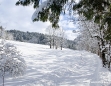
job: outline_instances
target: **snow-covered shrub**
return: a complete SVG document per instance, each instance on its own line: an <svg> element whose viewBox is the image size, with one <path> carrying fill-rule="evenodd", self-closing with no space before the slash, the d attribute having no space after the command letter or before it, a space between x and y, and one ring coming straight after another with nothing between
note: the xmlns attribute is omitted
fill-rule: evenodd
<svg viewBox="0 0 111 86"><path fill-rule="evenodd" d="M26 66L25 62L23 58L21 58L21 54L17 51L17 49L13 44L7 43L0 43L0 73L3 78L3 86L4 86L4 76L7 75L11 75L12 77L16 77L24 74L26 67Z"/></svg>

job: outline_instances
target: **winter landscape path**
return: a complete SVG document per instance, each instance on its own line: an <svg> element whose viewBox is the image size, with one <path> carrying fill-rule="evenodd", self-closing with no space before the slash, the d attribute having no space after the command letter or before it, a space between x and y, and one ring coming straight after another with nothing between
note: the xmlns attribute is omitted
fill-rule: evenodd
<svg viewBox="0 0 111 86"><path fill-rule="evenodd" d="M84 51L76 51L67 49L59 50L49 49L49 46L34 44L18 42L10 42L13 43L16 47L17 45L18 50L22 53L24 59L25 59L27 66L26 74L24 76L17 78L14 79L10 78L6 78L5 82L5 86L111 86L110 84L111 82L111 74L107 69L103 68L102 69L101 61L97 55ZM2 81L0 78L0 82L3 82ZM2 86L2 83L0 85L1 86Z"/></svg>

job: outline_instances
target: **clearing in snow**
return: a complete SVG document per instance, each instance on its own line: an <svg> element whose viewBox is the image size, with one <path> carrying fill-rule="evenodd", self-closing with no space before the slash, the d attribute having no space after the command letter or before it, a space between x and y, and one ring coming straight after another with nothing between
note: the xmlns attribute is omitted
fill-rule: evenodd
<svg viewBox="0 0 111 86"><path fill-rule="evenodd" d="M15 45L22 54L24 59L25 59L27 66L26 74L24 76L16 78L13 79L6 76L5 79L5 86L111 86L111 73L106 69L102 67L102 65L101 61L97 55L84 51L76 51L68 49L59 50L49 49L49 46L43 45L34 44L28 43L19 42L9 41L11 43ZM2 86L2 80L0 77L0 86Z"/></svg>

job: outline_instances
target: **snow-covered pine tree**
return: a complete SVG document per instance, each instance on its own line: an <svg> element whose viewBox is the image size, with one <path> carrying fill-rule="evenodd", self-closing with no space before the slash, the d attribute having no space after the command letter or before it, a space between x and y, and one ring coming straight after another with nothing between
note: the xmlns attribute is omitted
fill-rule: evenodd
<svg viewBox="0 0 111 86"><path fill-rule="evenodd" d="M3 86L4 86L5 75L9 75L13 77L16 77L24 74L26 67L26 66L25 62L23 58L21 58L21 54L17 51L17 49L13 44L7 43L2 42L1 44L0 42L0 75L2 76L3 82Z"/></svg>

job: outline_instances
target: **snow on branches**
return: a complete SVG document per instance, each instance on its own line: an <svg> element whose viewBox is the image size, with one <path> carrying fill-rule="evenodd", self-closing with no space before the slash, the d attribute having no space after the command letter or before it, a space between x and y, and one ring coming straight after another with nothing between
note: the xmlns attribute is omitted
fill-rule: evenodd
<svg viewBox="0 0 111 86"><path fill-rule="evenodd" d="M21 54L17 51L17 48L13 45L9 43L2 43L4 44L0 43L0 73L4 78L5 74L12 75L14 77L19 76L24 74L26 67L26 66L25 62L23 58L21 58Z"/></svg>

